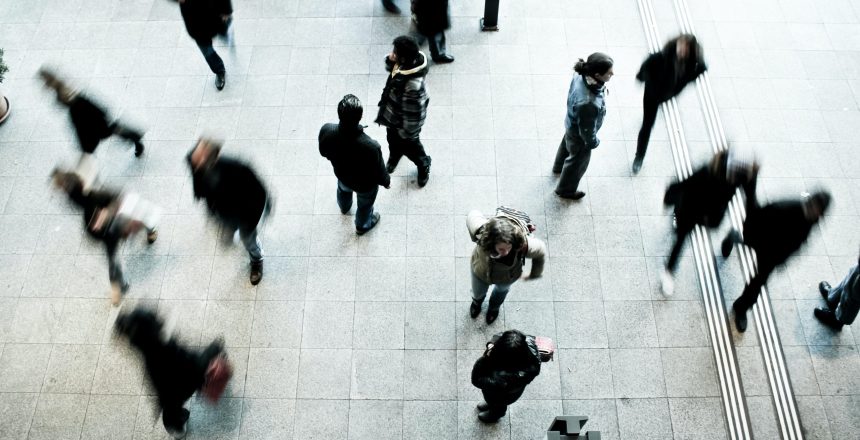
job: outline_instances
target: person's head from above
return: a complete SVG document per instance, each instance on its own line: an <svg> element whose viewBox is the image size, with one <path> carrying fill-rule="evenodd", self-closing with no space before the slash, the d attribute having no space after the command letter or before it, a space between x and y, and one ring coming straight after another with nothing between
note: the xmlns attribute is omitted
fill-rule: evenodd
<svg viewBox="0 0 860 440"><path fill-rule="evenodd" d="M344 128L355 128L359 126L363 113L363 109L361 101L354 94L346 94L339 103L337 110L340 123L340 126Z"/></svg>
<svg viewBox="0 0 860 440"><path fill-rule="evenodd" d="M52 89L56 92L58 101L64 104L69 104L77 94L76 91L63 81L59 76L56 71L46 66L42 66L38 71L38 75L43 81L45 86Z"/></svg>
<svg viewBox="0 0 860 440"><path fill-rule="evenodd" d="M160 318L151 310L144 308L137 308L129 312L120 314L115 321L115 330L118 335L125 337L134 345L139 346L157 342L161 340L161 332L164 324Z"/></svg>
<svg viewBox="0 0 860 440"><path fill-rule="evenodd" d="M527 239L521 228L515 225L509 220L502 218L492 218L483 226L478 238L478 244L487 254L491 258L495 259L502 258L523 247Z"/></svg>
<svg viewBox="0 0 860 440"><path fill-rule="evenodd" d="M83 182L80 177L75 173L58 168L55 168L51 174L51 179L52 183L56 188L61 190L68 194L72 194L73 192L82 190L83 186Z"/></svg>
<svg viewBox="0 0 860 440"><path fill-rule="evenodd" d="M201 137L188 156L188 160L191 167L194 172L205 170L209 168L216 163L220 155L221 147L220 143L212 139Z"/></svg>
<svg viewBox="0 0 860 440"><path fill-rule="evenodd" d="M393 44L393 49L389 57L389 59L402 66L411 66L416 65L419 53L419 47L416 41L412 36L404 35L394 39Z"/></svg>
<svg viewBox="0 0 860 440"><path fill-rule="evenodd" d="M514 329L503 332L499 338L488 351L488 356L498 365L502 365L510 369L514 370L522 368L528 365L530 357L534 357L534 353L530 351L526 335L519 331Z"/></svg>
<svg viewBox="0 0 860 440"><path fill-rule="evenodd" d="M684 61L688 59L695 60L697 57L698 44L697 39L693 34L682 34L675 39L675 55L678 60Z"/></svg>
<svg viewBox="0 0 860 440"><path fill-rule="evenodd" d="M598 85L602 85L610 80L614 74L614 60L604 53L596 52L588 56L587 60L579 59L574 67L574 71L586 78L591 80Z"/></svg>
<svg viewBox="0 0 860 440"><path fill-rule="evenodd" d="M804 212L807 220L813 223L816 222L825 214L829 207L831 200L831 195L825 191L816 191L812 193L804 196Z"/></svg>

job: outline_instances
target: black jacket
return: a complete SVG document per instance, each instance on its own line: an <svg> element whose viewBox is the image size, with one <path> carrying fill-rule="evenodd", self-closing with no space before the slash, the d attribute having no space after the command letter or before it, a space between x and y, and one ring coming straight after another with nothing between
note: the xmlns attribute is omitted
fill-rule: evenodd
<svg viewBox="0 0 860 440"><path fill-rule="evenodd" d="M664 205L674 205L674 211L679 227L691 227L697 224L712 228L719 226L724 216L730 202L738 187L742 187L747 197L755 197L757 176L753 175L741 185L732 184L723 176L714 175L708 164L698 170L685 180L671 184L666 191L664 197Z"/></svg>
<svg viewBox="0 0 860 440"><path fill-rule="evenodd" d="M320 154L330 160L337 178L350 188L358 192L368 192L379 186L390 186L390 176L386 170L380 145L366 134L361 127L349 128L344 128L337 124L325 124L321 129L318 137Z"/></svg>
<svg viewBox="0 0 860 440"><path fill-rule="evenodd" d="M186 0L180 4L180 10L188 33L193 39L204 42L211 41L217 34L223 34L226 30L226 24L222 18L222 15L230 15L233 11L231 0Z"/></svg>
<svg viewBox="0 0 860 440"><path fill-rule="evenodd" d="M450 28L450 21L448 5L448 0L412 0L411 4L413 19L419 32L427 36L431 36L444 31Z"/></svg>
<svg viewBox="0 0 860 440"><path fill-rule="evenodd" d="M666 101L679 94L688 83L693 81L701 74L706 71L707 67L702 56L703 52L701 46L697 44L695 52L697 59L693 62L688 62L682 65L678 63L676 52L676 40L672 40L661 52L651 54L642 64L640 70L636 76L638 80L645 83L645 97L661 102ZM679 68L683 67L684 71L678 72Z"/></svg>
<svg viewBox="0 0 860 440"><path fill-rule="evenodd" d="M111 191L101 190L91 191L85 194L79 189L75 189L69 193L70 200L77 206L83 209L83 222L84 228L91 237L104 243L108 248L109 253L114 252L119 242L122 238L120 232L116 228L105 227L98 231L95 231L90 228L90 224L96 212L101 209L106 208L119 200L119 194Z"/></svg>
<svg viewBox="0 0 860 440"><path fill-rule="evenodd" d="M743 234L745 244L755 249L759 262L765 261L775 265L782 264L803 245L816 222L810 222L805 215L802 201L780 201L763 206L759 206L754 202L748 204Z"/></svg>
<svg viewBox="0 0 860 440"><path fill-rule="evenodd" d="M233 227L250 230L256 228L266 210L268 199L268 194L263 184L250 167L246 164L230 158L220 157L210 169L204 170L192 171L194 195L196 199L204 198L209 210L222 221Z"/></svg>
<svg viewBox="0 0 860 440"><path fill-rule="evenodd" d="M485 353L482 357L477 360L472 370L472 384L481 390L487 403L494 405L509 405L517 401L524 391L526 386L530 383L539 375L541 366L539 354L533 338L527 337L528 345L531 356L525 360L525 367L511 370L497 364L493 358Z"/></svg>
<svg viewBox="0 0 860 440"><path fill-rule="evenodd" d="M111 136L112 132L107 116L106 111L100 106L88 98L79 94L69 105L69 112L72 123L74 127L82 150L87 153L93 153L96 149L101 140Z"/></svg>

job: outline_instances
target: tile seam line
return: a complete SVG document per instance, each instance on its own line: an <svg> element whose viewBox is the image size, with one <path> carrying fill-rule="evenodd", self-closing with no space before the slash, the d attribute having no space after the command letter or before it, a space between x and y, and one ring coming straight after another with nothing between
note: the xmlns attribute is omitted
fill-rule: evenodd
<svg viewBox="0 0 860 440"><path fill-rule="evenodd" d="M770 364L768 370L768 375L772 390L772 397L781 426L783 438L796 439L803 439L803 432L797 409L796 401L779 336L776 326L767 289L764 286L761 290L760 301L753 309L760 345L766 364ZM707 72L696 79L701 106L706 118L712 138L712 146L716 152L727 148L727 139L719 115ZM683 30L693 32L693 26L686 0L674 0L676 16ZM729 207L732 224L736 230L741 230L742 221L745 216L745 211L737 192ZM751 276L756 261L749 248L744 248L738 253L745 279Z"/></svg>
<svg viewBox="0 0 860 440"><path fill-rule="evenodd" d="M713 263L713 255L707 255L706 250L712 248L708 236L698 227L692 236L694 254L700 287L704 302L712 351L714 356L720 382L721 398L725 414L725 425L728 434L732 439L750 439L747 412L734 349L730 342L730 337L722 304L722 294ZM676 174L680 179L692 173L686 141L676 103L673 99L661 105L666 121ZM638 0L639 12L650 51L658 51L660 47L655 14L650 0Z"/></svg>

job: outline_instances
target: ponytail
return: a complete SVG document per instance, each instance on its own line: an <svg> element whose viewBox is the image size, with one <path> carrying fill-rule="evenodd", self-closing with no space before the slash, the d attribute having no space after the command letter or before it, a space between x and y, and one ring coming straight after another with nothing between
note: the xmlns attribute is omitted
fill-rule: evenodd
<svg viewBox="0 0 860 440"><path fill-rule="evenodd" d="M613 59L607 55L599 52L595 52L590 55L586 61L580 58L574 65L574 71L584 76L602 75L612 68L614 63Z"/></svg>

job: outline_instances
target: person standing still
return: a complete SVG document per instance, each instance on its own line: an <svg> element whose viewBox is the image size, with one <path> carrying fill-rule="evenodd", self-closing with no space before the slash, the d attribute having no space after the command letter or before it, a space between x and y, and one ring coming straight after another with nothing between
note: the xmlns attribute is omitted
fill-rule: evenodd
<svg viewBox="0 0 860 440"><path fill-rule="evenodd" d="M378 193L378 186L390 189L390 176L385 167L380 145L363 131L363 127L360 123L363 112L362 104L356 96L348 94L340 101L338 108L339 124L324 124L318 136L320 154L331 162L337 179L337 203L342 213L347 214L352 206L353 198L352 193L356 192L357 206L355 217L356 234L362 235L374 227L380 221L381 215L375 212L373 206Z"/></svg>
<svg viewBox="0 0 860 440"><path fill-rule="evenodd" d="M477 360L473 367L471 379L473 385L481 390L485 401L477 405L479 420L485 423L495 423L506 414L507 407L517 401L523 393L526 386L534 380L540 373L541 365L540 354L533 338L528 336L517 330L509 330L503 333L495 335L492 340L487 343L483 356Z"/></svg>
<svg viewBox="0 0 860 440"><path fill-rule="evenodd" d="M219 91L224 89L226 81L226 69L222 60L213 47L212 41L214 37L219 36L225 39L232 45L232 39L229 35L233 11L231 0L177 0L180 5L180 9L188 34L197 44L211 70L216 76L216 87Z"/></svg>
<svg viewBox="0 0 860 440"><path fill-rule="evenodd" d="M597 52L590 55L586 61L579 59L574 68L576 74L571 82L567 103L567 114L565 120L566 133L559 146L553 168L553 173L561 175L554 194L562 198L578 200L585 196L585 192L579 190L579 184L587 169L593 149L597 148L600 142L597 136L605 115L604 86L614 74L612 58L605 54Z"/></svg>
<svg viewBox="0 0 860 440"><path fill-rule="evenodd" d="M655 122L660 104L671 99L679 94L687 84L693 81L700 75L708 69L703 58L703 51L695 36L690 34L683 34L667 42L662 51L650 55L643 63L636 77L637 81L644 82L645 88L643 99L643 122L638 136L636 153L632 167L632 171L635 175L640 171L646 152L652 128Z"/></svg>
<svg viewBox="0 0 860 440"><path fill-rule="evenodd" d="M404 154L418 167L417 183L421 187L425 186L429 179L431 157L427 155L419 136L425 120L429 98L425 89L425 78L428 72L428 63L425 55L419 51L418 45L414 38L407 36L401 36L394 39L392 52L385 58L386 69L390 72L379 103L379 112L375 122L387 127L387 138L390 153L386 168L389 173L393 173Z"/></svg>
<svg viewBox="0 0 860 440"><path fill-rule="evenodd" d="M450 28L450 21L448 0L412 0L411 6L412 10L412 20L420 36L420 43L423 44L423 40L427 39L432 61L438 64L449 63L454 62L454 57L446 53L446 40L444 31Z"/></svg>

